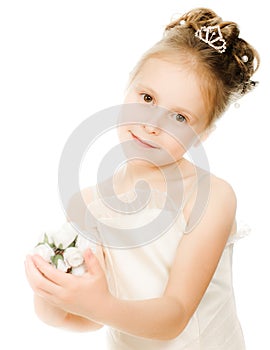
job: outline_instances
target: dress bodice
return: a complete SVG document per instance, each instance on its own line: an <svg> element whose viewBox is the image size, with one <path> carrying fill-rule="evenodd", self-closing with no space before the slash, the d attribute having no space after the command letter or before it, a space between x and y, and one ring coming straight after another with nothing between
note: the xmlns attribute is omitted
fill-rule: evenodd
<svg viewBox="0 0 270 350"><path fill-rule="evenodd" d="M112 328L108 328L108 348L116 350L137 350L197 350L201 349L206 350L241 350L245 349L242 331L237 317L232 280L232 258L234 242L246 234L246 227L238 229L228 240L215 272L207 289L198 307L183 332L174 339L165 341L150 339L129 335ZM168 215L172 215L173 223L166 232L143 244L130 246L126 249L109 246L107 239L111 240L109 235L102 236L102 229L97 225L101 244L105 258L105 267L110 290L112 294L121 299L135 300L153 298L162 296L169 278L170 268L173 262L178 244L185 233L186 222L182 211L179 211L177 216L168 209ZM120 213L108 208L101 199L96 187L93 187L93 199L88 208L98 221L114 229L113 234L127 228L132 229L145 225L154 220L164 208L164 195L158 191L151 191L151 199L140 212L129 215ZM134 193L128 192L119 196L120 199L129 203ZM132 237L129 242L134 242Z"/></svg>

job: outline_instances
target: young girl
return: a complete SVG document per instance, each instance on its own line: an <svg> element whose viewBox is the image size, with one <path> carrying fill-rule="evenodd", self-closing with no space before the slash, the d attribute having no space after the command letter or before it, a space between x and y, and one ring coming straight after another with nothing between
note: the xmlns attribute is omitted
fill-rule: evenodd
<svg viewBox="0 0 270 350"><path fill-rule="evenodd" d="M87 206L99 221L105 223L121 235L123 229L140 227L152 220L158 211L162 209L167 188L177 183L177 170L181 175L182 191L180 213L165 233L159 235L160 227L143 244L130 246L126 245L130 249L118 249L101 238L96 255L89 248L85 254L85 261L88 271L82 276L74 276L57 270L37 255L26 257L26 273L30 284L35 293L35 306L38 316L45 322L51 325L82 331L98 329L104 325L108 326L108 349L176 349L195 350L199 349L242 350L245 346L240 324L237 317L232 281L232 261L233 243L241 236L235 222L236 200L232 187L225 181L211 174L184 158L187 148L205 139L208 135L217 118L221 116L230 103L251 90L256 84L251 78L259 63L259 58L255 50L245 41L239 37L239 29L234 22L225 22L211 10L200 8L191 11L166 26L164 37L145 54L132 72L124 104L137 104L170 112L151 122L131 123L119 126L118 130L121 143L129 146L124 151L128 153L132 148L141 155L146 153L153 162L134 158L118 169L113 179L114 190L117 198L130 201L134 194L133 190L137 181L142 179L150 184L152 198L139 213L127 216L113 211L104 204L97 187L87 188L71 199L67 219L74 222L83 222L86 210L79 200L82 196ZM200 216L195 209L198 194L202 188L208 193L200 207ZM162 171L166 171L166 179L161 175Z"/></svg>

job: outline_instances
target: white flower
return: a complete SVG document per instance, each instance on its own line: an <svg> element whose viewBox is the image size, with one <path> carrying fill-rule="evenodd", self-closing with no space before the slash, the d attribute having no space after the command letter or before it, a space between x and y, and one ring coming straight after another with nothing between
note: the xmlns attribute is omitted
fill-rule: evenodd
<svg viewBox="0 0 270 350"><path fill-rule="evenodd" d="M63 254L64 260L68 265L72 267L76 267L80 265L84 262L83 254L82 254L81 250L76 247L70 247L66 249Z"/></svg>
<svg viewBox="0 0 270 350"><path fill-rule="evenodd" d="M77 238L75 246L81 250L81 251L85 251L87 248L91 248L91 249L95 254L96 250L96 245L88 239L87 239L80 234L79 234Z"/></svg>
<svg viewBox="0 0 270 350"><path fill-rule="evenodd" d="M47 243L44 244L40 244L36 246L33 250L33 254L35 254L39 255L45 260L48 262L51 262L51 257L55 256L54 251Z"/></svg>
<svg viewBox="0 0 270 350"><path fill-rule="evenodd" d="M72 271L71 271L73 275L81 276L86 272L86 268L85 268L84 264L81 265L76 267L72 267Z"/></svg>
<svg viewBox="0 0 270 350"><path fill-rule="evenodd" d="M62 249L66 249L75 239L77 235L77 233L73 227L69 222L66 222L66 223L62 225L61 229L57 231L52 233L52 238L54 243L56 247Z"/></svg>
<svg viewBox="0 0 270 350"><path fill-rule="evenodd" d="M63 271L63 272L67 272L67 271L69 267L62 259L58 259L57 262L57 269Z"/></svg>

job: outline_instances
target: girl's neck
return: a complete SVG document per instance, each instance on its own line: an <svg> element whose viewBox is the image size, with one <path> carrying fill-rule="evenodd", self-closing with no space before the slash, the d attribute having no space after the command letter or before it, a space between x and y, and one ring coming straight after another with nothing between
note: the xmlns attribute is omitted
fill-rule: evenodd
<svg viewBox="0 0 270 350"><path fill-rule="evenodd" d="M116 192L119 193L125 192L134 189L135 184L140 180L143 180L147 182L151 188L158 189L162 191L166 190L166 183L169 181L177 181L181 175L183 181L187 176L188 178L193 171L194 174L194 166L191 166L191 163L184 158L182 158L178 161L170 164L165 165L160 168L152 166L146 163L130 161L120 168L114 176L114 184Z"/></svg>

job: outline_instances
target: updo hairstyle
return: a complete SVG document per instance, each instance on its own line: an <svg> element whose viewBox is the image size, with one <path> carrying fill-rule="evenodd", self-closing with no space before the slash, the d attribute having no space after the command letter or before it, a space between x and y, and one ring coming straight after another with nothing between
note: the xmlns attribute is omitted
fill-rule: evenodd
<svg viewBox="0 0 270 350"><path fill-rule="evenodd" d="M255 49L247 42L239 36L240 32L238 25L234 22L228 21L224 21L216 13L209 9L203 8L198 8L190 11L168 24L165 28L163 38L145 53L132 72L130 78L130 84L138 73L145 62L151 58L159 58L175 62L180 62L185 64L194 72L198 74L201 89L207 106L208 114L208 126L219 117L220 117L231 103L237 100L255 87L257 83L251 79L251 78L259 66L259 56ZM221 53L199 38L194 34L203 27L216 26L219 26L222 36L226 43L226 50Z"/></svg>

